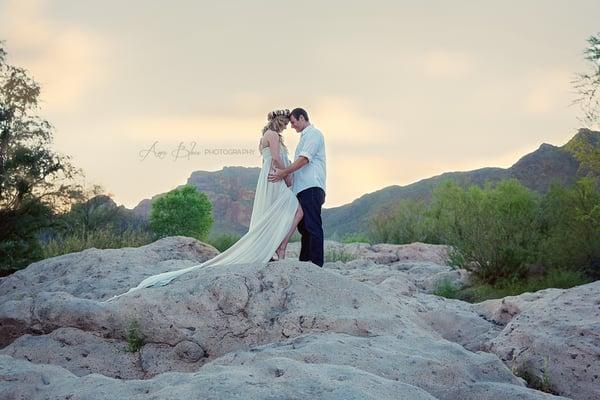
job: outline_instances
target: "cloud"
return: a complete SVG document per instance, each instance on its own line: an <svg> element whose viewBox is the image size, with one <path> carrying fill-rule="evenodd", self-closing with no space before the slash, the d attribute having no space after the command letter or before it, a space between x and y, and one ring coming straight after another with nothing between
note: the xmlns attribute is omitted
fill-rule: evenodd
<svg viewBox="0 0 600 400"><path fill-rule="evenodd" d="M195 140L203 145L212 145L221 144L233 145L241 143L258 143L264 123L258 118L241 117L232 114L228 116L201 115L141 116L128 118L114 128L114 132L120 136L140 141L157 140L172 143Z"/></svg>
<svg viewBox="0 0 600 400"><path fill-rule="evenodd" d="M473 66L474 62L472 58L466 54L452 51L440 50L433 50L423 56L422 61L422 67L426 76L434 78L448 78L461 77L466 75L473 70Z"/></svg>
<svg viewBox="0 0 600 400"><path fill-rule="evenodd" d="M107 80L110 69L105 57L109 48L108 42L97 34L71 24L53 22L43 15L46 1L38 0L14 0L6 2L0 11L0 24L4 29L4 36L11 63L26 68L42 88L41 97L43 109L52 112L73 112L87 93Z"/></svg>
<svg viewBox="0 0 600 400"><path fill-rule="evenodd" d="M396 170L392 164L381 159L383 153L394 147L392 143L394 136L390 126L373 116L356 101L340 96L324 96L306 105L311 121L324 133L327 156L327 180L328 194L326 202L327 207L342 204L367 192L375 190L390 182ZM103 130L111 133L117 141L127 138L145 148L159 140L158 147L169 150L182 141L196 141L200 150L212 147L225 148L256 148L265 119L268 106L249 116L248 107L255 109L254 105L246 106L245 100L267 104L276 103L255 94L246 93L242 95L234 95L230 114L185 114L165 116L141 115L125 119L120 123ZM195 157L190 166L183 162L174 164L147 160L145 168L160 164L172 171L213 170L231 165L260 166L260 157L256 154L248 157ZM289 126L283 134L292 158L300 136Z"/></svg>
<svg viewBox="0 0 600 400"><path fill-rule="evenodd" d="M311 107L313 111L309 110L309 117L324 134L327 145L354 151L358 150L362 152L355 154L359 155L364 151L381 146L390 145L394 137L392 128L382 119L377 118L369 112L368 108L360 105L357 101L339 96L328 96L319 98ZM402 131L401 127L397 126L395 130Z"/></svg>
<svg viewBox="0 0 600 400"><path fill-rule="evenodd" d="M527 112L535 114L546 114L558 111L564 111L569 102L567 101L573 96L569 93L571 88L570 82L573 78L572 74L567 69L557 68L553 68L545 71L537 72L533 75L528 75L527 81L523 82L527 91L522 101L522 106Z"/></svg>

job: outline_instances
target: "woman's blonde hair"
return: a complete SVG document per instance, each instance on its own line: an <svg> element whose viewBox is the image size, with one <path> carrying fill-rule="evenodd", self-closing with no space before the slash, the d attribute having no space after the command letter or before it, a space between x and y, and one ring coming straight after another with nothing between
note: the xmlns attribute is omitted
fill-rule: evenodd
<svg viewBox="0 0 600 400"><path fill-rule="evenodd" d="M264 128L262 130L262 134L269 130L272 130L278 133L279 137L280 144L287 149L283 141L283 136L279 133L286 127L290 120L290 110L286 109L281 110L276 110L269 112L267 117L268 121Z"/></svg>

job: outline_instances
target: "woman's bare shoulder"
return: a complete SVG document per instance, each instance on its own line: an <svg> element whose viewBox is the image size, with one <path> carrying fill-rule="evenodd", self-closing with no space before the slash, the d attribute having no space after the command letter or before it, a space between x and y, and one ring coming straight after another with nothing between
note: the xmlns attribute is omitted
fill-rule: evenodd
<svg viewBox="0 0 600 400"><path fill-rule="evenodd" d="M265 131L265 134L264 132L263 136L274 137L278 137L278 133L274 131L269 129L270 130Z"/></svg>

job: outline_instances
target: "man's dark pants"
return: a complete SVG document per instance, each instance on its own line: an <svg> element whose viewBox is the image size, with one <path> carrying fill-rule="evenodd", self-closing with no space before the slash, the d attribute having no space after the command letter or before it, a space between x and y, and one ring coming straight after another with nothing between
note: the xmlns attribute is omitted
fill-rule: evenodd
<svg viewBox="0 0 600 400"><path fill-rule="evenodd" d="M299 261L310 261L322 268L324 261L324 238L321 215L321 209L325 199L325 193L323 189L319 187L311 187L298 193L297 197L304 213L303 219L298 223L298 229L301 234L301 249L299 257Z"/></svg>

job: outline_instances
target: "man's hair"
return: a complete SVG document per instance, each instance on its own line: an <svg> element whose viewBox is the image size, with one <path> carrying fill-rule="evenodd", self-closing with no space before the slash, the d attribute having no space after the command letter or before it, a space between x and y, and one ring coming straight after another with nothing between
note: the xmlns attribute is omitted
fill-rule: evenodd
<svg viewBox="0 0 600 400"><path fill-rule="evenodd" d="M291 111L290 115L293 115L296 120L298 120L300 116L303 116L306 121L309 122L309 119L307 111L302 108L296 108Z"/></svg>

